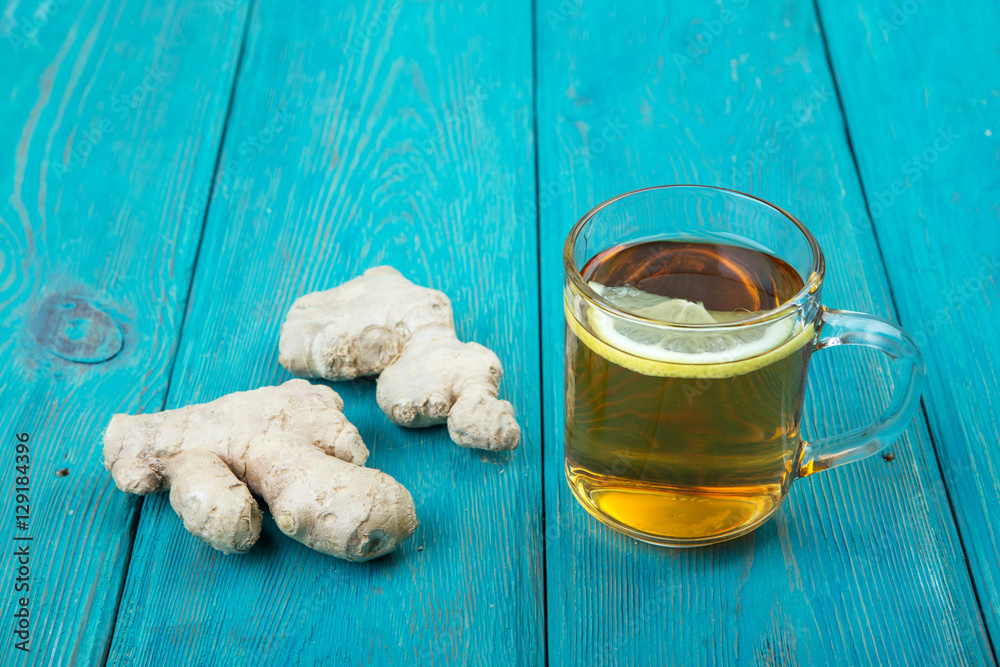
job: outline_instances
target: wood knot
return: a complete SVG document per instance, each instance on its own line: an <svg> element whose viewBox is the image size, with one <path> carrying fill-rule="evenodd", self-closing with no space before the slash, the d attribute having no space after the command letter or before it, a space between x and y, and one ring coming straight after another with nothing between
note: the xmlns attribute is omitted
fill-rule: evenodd
<svg viewBox="0 0 1000 667"><path fill-rule="evenodd" d="M65 295L53 295L44 300L33 316L30 327L31 333L39 344L61 358L78 363L99 363L112 359L121 351L124 341L122 329L108 313L85 298Z"/></svg>

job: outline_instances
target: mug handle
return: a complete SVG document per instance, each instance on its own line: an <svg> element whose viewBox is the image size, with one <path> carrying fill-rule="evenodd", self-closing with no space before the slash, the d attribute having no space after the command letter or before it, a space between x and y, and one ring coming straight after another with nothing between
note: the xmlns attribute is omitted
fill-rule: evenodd
<svg viewBox="0 0 1000 667"><path fill-rule="evenodd" d="M811 442L804 442L800 456L798 476L802 477L834 467L862 459L878 452L897 438L905 429L918 402L925 373L925 368L920 350L911 336L890 321L868 314L824 308L820 317L820 328L817 340L817 350L840 345L861 345L876 349L888 355L900 368L889 405L877 420L866 426Z"/></svg>

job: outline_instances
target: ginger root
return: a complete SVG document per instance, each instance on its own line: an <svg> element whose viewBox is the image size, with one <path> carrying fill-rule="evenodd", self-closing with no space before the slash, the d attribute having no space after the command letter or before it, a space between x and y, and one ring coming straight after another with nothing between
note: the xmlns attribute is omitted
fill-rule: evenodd
<svg viewBox="0 0 1000 667"><path fill-rule="evenodd" d="M279 361L286 369L299 376L344 380L379 374L375 399L392 422L405 427L423 427L447 422L451 438L461 446L493 450L512 450L520 444L520 430L509 402L497 399L502 372L500 361L492 351L474 342L461 343L456 336L450 299L442 292L414 285L391 266L379 266L333 289L307 294L295 300L281 328Z"/></svg>
<svg viewBox="0 0 1000 667"><path fill-rule="evenodd" d="M417 525L413 501L408 491L389 475L363 466L369 454L356 428L343 416L343 401L334 390L295 379L282 385L231 394L209 403L144 415L114 415L104 435L104 463L121 491L141 495L169 489L171 506L183 520L186 529L224 553L246 553L259 538L262 514L250 491L265 499L281 531L313 549L355 562L383 556L412 535Z"/></svg>

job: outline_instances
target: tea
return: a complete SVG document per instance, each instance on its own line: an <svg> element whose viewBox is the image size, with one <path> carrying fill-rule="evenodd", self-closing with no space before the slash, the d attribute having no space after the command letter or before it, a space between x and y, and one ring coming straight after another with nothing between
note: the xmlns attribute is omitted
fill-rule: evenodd
<svg viewBox="0 0 1000 667"><path fill-rule="evenodd" d="M567 301L566 473L571 487L584 506L599 519L640 539L678 546L714 542L749 531L772 515L792 480L801 443L800 421L808 358L812 349L813 325L790 316L760 317L794 297L803 288L803 280L789 264L764 252L738 246L665 240L615 246L596 255L581 269L582 276L607 302L636 317L614 315L614 309L580 309Z"/></svg>

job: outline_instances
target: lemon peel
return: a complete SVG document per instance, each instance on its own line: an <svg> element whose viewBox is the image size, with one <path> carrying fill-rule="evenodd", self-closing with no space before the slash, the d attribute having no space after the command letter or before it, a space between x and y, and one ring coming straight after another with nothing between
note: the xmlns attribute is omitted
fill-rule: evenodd
<svg viewBox="0 0 1000 667"><path fill-rule="evenodd" d="M783 326L781 321L771 325L777 334L767 336L770 349L761 353L740 359L731 359L710 363L699 363L696 358L712 356L695 354L686 355L692 361L680 362L675 360L653 359L623 350L591 333L575 316L567 299L563 304L568 325L578 339L598 355L620 366L647 376L701 379L718 379L747 374L781 360L799 350L814 338L815 327L811 322L793 334L794 324ZM607 324L595 326L595 320L613 323L612 316L592 308L588 317L591 327L602 334L608 331ZM629 342L627 337L619 333L615 338L618 345L646 351L651 348L643 343ZM769 344L783 329L786 333L773 346ZM682 359L684 353L676 353L674 359ZM748 346L739 346L732 351L745 350Z"/></svg>

